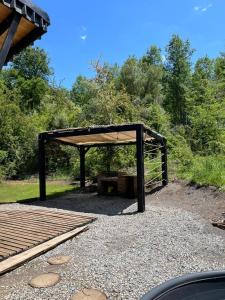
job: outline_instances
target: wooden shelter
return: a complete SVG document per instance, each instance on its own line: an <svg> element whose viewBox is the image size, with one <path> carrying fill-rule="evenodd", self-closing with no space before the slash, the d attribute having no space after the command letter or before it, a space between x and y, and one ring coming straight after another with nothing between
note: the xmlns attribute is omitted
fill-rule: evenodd
<svg viewBox="0 0 225 300"><path fill-rule="evenodd" d="M5 64L12 59L14 55L18 54L20 52L25 48L33 43L35 40L40 38L43 34L47 32L47 28L50 24L50 20L48 14L39 8L35 5L29 0L0 0L0 67L0 71Z"/></svg>
<svg viewBox="0 0 225 300"><path fill-rule="evenodd" d="M145 144L160 145L161 155L162 184L165 186L168 182L167 167L167 153L166 138L142 124L126 124L122 125L95 126L86 128L74 128L57 130L46 132L39 134L39 169L40 191L40 200L46 200L46 181L45 148L45 144L51 141L54 141L62 144L74 146L79 149L80 157L80 184L81 188L85 188L85 155L91 147L99 147L129 145L136 145L137 176L137 187L138 209L139 213L145 211L145 193L144 170L144 148Z"/></svg>

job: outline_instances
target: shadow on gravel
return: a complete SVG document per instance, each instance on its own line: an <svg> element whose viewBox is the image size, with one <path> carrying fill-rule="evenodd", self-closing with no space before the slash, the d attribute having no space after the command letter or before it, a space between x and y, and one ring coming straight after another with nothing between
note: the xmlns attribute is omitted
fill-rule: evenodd
<svg viewBox="0 0 225 300"><path fill-rule="evenodd" d="M122 212L135 203L136 203L136 199L131 199L123 198L115 196L100 196L95 193L87 193L71 192L61 197L53 198L49 198L45 201L35 200L31 200L22 204L26 205L30 205L49 208L54 208L73 211L78 212L98 214L107 215L111 216L118 215L134 214L135 212L130 213Z"/></svg>
<svg viewBox="0 0 225 300"><path fill-rule="evenodd" d="M152 189L148 191L146 191L145 195L146 193L146 196L151 195L157 192L158 192L164 188L164 186L159 186L155 187Z"/></svg>
<svg viewBox="0 0 225 300"><path fill-rule="evenodd" d="M76 190L71 192L71 191L61 195L59 193L53 194L45 201L41 201L37 199L29 199L29 201L25 201L23 204L43 207L50 208L54 208L73 211L76 212L89 213L106 215L110 216L119 215L133 215L137 213L137 207L132 207L132 211L125 211L133 204L137 203L137 199L133 198L125 198L117 196L101 196L96 193L91 193L83 192ZM160 186L157 186L146 192L146 196L151 195L159 191L164 187Z"/></svg>

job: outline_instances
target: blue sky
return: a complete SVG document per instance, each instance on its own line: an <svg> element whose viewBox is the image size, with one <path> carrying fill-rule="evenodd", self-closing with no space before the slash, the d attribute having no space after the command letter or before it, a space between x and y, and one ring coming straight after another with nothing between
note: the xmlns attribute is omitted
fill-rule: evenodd
<svg viewBox="0 0 225 300"><path fill-rule="evenodd" d="M179 34L183 38L189 38L193 48L197 49L194 55L193 60L206 54L210 57L216 57L221 51L225 51L225 36L224 32L225 24L225 0L219 0L119 0L108 1L106 0L76 0L56 1L34 0L34 2L49 13L51 20L51 25L47 34L42 37L42 39L34 44L41 47L47 51L51 60L51 65L55 72L55 80L63 86L70 88L79 74L84 75L89 77L93 74L90 66L90 62L97 59L111 63L115 63L122 64L126 59L130 55L142 56L151 44L155 44L164 49L173 33Z"/></svg>

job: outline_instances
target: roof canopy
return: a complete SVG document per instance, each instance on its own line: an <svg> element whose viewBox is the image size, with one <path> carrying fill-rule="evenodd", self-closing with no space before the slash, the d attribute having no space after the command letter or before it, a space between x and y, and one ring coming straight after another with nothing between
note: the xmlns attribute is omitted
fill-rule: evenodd
<svg viewBox="0 0 225 300"><path fill-rule="evenodd" d="M63 129L45 132L39 135L46 140L54 140L61 143L70 145L79 146L91 146L118 145L135 144L137 139L136 134L138 128L142 127L143 129L144 141L149 142L154 140L162 143L165 139L163 136L157 133L146 126L138 123L138 124L109 125L105 126L96 126L84 128L75 128Z"/></svg>
<svg viewBox="0 0 225 300"><path fill-rule="evenodd" d="M33 43L36 39L40 38L43 34L47 32L47 28L50 24L50 20L48 14L36 6L29 0L0 0L0 42L1 52L4 50L4 46L8 50L4 57L5 58L3 64L9 61L13 56L13 55L17 54L26 47ZM8 45L6 45L8 37ZM1 53L2 57L3 53Z"/></svg>
<svg viewBox="0 0 225 300"><path fill-rule="evenodd" d="M145 148L144 142L149 144L154 147L147 147L155 153L159 150L161 153L161 162L156 162L160 164L160 176L159 174L148 182L148 185L157 179L162 177L162 183L164 187L168 183L167 160L167 152L166 139L162 136L144 125L144 124L137 123L135 124L111 125L103 126L95 126L83 128L73 128L49 131L41 133L39 136L39 164L40 200L46 200L46 144L51 141L53 141L77 147L80 155L80 187L85 188L85 155L91 147L129 145L136 145L136 150L137 184L138 211L142 213L145 209L145 170L144 166ZM151 170L155 171L156 169Z"/></svg>

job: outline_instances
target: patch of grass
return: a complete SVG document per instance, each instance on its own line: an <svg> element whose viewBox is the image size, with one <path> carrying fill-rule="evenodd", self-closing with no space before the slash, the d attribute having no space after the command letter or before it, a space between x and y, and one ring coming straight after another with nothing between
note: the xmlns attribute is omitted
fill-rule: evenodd
<svg viewBox="0 0 225 300"><path fill-rule="evenodd" d="M8 203L24 201L26 200L38 198L39 196L39 186L37 182L19 181L14 181L16 182L11 181L7 182L8 181L0 183L0 203ZM46 192L48 197L55 197L67 192L74 190L75 188L73 185L67 184L64 182L49 182L47 183Z"/></svg>
<svg viewBox="0 0 225 300"><path fill-rule="evenodd" d="M202 185L212 185L220 188L225 191L225 158L222 156L209 156L205 157L198 156L194 157L192 163L189 167L179 169L178 175L180 178L189 180L190 182L195 183Z"/></svg>

